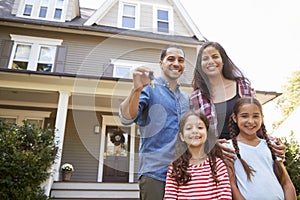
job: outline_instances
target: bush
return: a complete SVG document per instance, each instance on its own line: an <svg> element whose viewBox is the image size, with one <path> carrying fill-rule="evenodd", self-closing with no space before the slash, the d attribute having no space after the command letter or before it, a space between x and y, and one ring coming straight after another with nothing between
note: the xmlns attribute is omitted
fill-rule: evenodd
<svg viewBox="0 0 300 200"><path fill-rule="evenodd" d="M300 190L300 146L298 141L294 138L294 134L292 132L289 138L291 139L287 140L286 138L281 138L283 144L285 144L286 148L285 162L284 163L291 179L295 187L298 198L299 200Z"/></svg>
<svg viewBox="0 0 300 200"><path fill-rule="evenodd" d="M44 191L40 186L51 174L47 171L54 162L57 151L57 146L54 141L54 130L50 129L40 129L24 121L22 126L14 125L0 119L0 150L1 154L0 161L0 199L6 200L7 199L21 200L48 199L47 195L44 195Z"/></svg>

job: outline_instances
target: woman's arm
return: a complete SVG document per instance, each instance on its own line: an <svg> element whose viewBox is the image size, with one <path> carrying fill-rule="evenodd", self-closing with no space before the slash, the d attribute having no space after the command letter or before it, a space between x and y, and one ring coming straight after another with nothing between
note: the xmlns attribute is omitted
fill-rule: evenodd
<svg viewBox="0 0 300 200"><path fill-rule="evenodd" d="M285 200L295 200L297 199L296 195L296 191L294 186L286 169L283 163L284 162L280 162L281 165L283 170L283 180L281 184L282 187L284 192Z"/></svg>
<svg viewBox="0 0 300 200"><path fill-rule="evenodd" d="M223 157L224 162L226 160L233 162L236 158L235 154L235 150L231 148L227 145L225 145L229 143L228 140L224 139L218 139L217 141L217 145L221 148L223 155L224 159Z"/></svg>

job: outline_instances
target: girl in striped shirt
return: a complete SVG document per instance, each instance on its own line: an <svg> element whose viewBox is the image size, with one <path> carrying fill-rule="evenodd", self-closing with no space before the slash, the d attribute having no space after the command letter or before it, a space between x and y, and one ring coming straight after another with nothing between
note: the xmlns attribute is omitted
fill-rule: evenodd
<svg viewBox="0 0 300 200"><path fill-rule="evenodd" d="M222 151L216 144L217 137L216 139L213 129L209 129L209 122L204 114L193 111L188 111L183 117L180 122L176 145L175 160L169 165L166 182L164 200L175 199L198 199L196 200L205 199L232 199L229 178L226 166L222 160Z"/></svg>

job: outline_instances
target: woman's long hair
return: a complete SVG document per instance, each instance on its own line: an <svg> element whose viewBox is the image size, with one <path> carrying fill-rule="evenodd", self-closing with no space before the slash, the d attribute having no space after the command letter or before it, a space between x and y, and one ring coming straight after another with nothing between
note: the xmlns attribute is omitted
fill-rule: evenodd
<svg viewBox="0 0 300 200"><path fill-rule="evenodd" d="M207 77L205 73L203 72L202 67L202 56L203 52L206 48L210 46L213 47L218 50L221 56L224 65L222 71L223 76L228 79L231 80L236 80L241 79L247 81L250 85L250 81L246 78L242 72L233 62L229 57L226 52L224 48L218 43L216 42L209 41L205 43L204 43L198 53L196 64L194 71L194 76L192 81L192 85L194 90L199 89L201 90L201 93L208 97L211 97L209 82Z"/></svg>
<svg viewBox="0 0 300 200"><path fill-rule="evenodd" d="M188 148L187 143L181 140L180 135L184 133L184 126L188 117L193 115L199 117L204 123L206 127L207 131L207 139L205 142L204 151L208 156L211 169L213 178L216 183L218 183L217 176L215 168L216 168L216 157L223 158L222 151L216 143L217 138L215 137L214 130L209 126L209 122L206 116L202 113L194 111L188 111L182 118L180 122L177 137L175 155L175 159L172 163L173 170L172 171L171 176L175 179L178 184L185 184L191 180L191 174L187 172L188 167L189 165L189 161L192 156Z"/></svg>
<svg viewBox="0 0 300 200"><path fill-rule="evenodd" d="M237 125L233 120L231 117L229 120L230 136L232 140L236 155L241 162L244 169L246 173L248 180L251 180L251 176L254 175L255 171L249 166L241 156L237 141L237 137L240 131L239 127ZM261 126L262 132L262 138L266 140L269 148L271 152L273 161L273 169L276 176L279 182L282 183L283 177L283 171L282 166L281 166L279 161L277 160L271 145L271 142L266 130L264 123L263 122ZM255 98L251 97L243 97L239 99L238 99L235 104L233 108L233 113L236 117L237 116L240 110L241 106L245 105L246 104L255 104L259 109L262 116L263 116L262 107L262 106L259 101ZM259 153L261 152L256 152Z"/></svg>

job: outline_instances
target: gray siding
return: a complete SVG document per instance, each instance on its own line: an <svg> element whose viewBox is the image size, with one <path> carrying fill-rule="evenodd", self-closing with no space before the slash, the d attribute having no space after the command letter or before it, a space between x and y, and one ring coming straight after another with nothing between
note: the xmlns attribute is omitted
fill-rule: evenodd
<svg viewBox="0 0 300 200"><path fill-rule="evenodd" d="M117 27L118 17L118 10L119 4L117 3L115 3L111 9L111 11L110 9L104 17L103 15L103 18L98 21L97 24L99 24L109 26Z"/></svg>
<svg viewBox="0 0 300 200"><path fill-rule="evenodd" d="M38 35L41 31L37 30L31 30L25 29L12 31L11 28L2 28L0 35L0 40L10 40L9 33L14 32L14 34L34 36L39 38L42 34L46 38L62 39L63 41L62 45L67 48L67 54L65 64L64 73L83 75L102 76L107 66L111 61L111 59L119 59L155 63L159 63L161 50L166 45L162 44L162 45L145 42L125 40L114 38L109 38L71 34L65 34L63 33L59 34L49 31L45 31ZM180 80L183 83L189 84L191 81L193 70L196 58L196 48L192 48L184 47L186 58L186 67L184 75ZM0 45L4 45L2 41Z"/></svg>
<svg viewBox="0 0 300 200"><path fill-rule="evenodd" d="M76 17L76 6L77 6L75 2L75 0L69 0L68 3L67 9L68 8L66 12L66 21L70 21Z"/></svg>
<svg viewBox="0 0 300 200"><path fill-rule="evenodd" d="M90 111L81 111L73 110L72 112L68 111L67 124L62 155L62 160L61 164L70 163L74 166L75 170L72 177L71 181L86 182L97 182L98 172L99 157L100 145L100 134L94 134L93 129L94 125L101 123L100 115L96 115L99 117L98 121L95 121L95 112Z"/></svg>
<svg viewBox="0 0 300 200"><path fill-rule="evenodd" d="M158 0L154 1L149 0L141 2L140 3L140 14L139 18L140 22L140 26L139 30L151 32L156 32L156 30L153 30L153 8L154 10L153 4L158 5L164 6L164 7L168 6L171 7L171 6L168 1L160 1ZM117 26L118 20L118 15L119 3L116 3L105 15L102 19L101 19L96 23L99 24L109 26ZM173 14L174 18L173 18L175 26L174 27L174 34L177 35L188 36L192 36L189 32L186 26L180 18L178 14L174 8L173 10Z"/></svg>
<svg viewBox="0 0 300 200"><path fill-rule="evenodd" d="M153 6L151 5L141 4L140 21L140 29L143 31L147 31L154 32L153 27Z"/></svg>
<svg viewBox="0 0 300 200"><path fill-rule="evenodd" d="M174 35L188 36L192 36L194 35L190 34L186 26L179 16L178 13L177 14L174 10Z"/></svg>
<svg viewBox="0 0 300 200"><path fill-rule="evenodd" d="M21 0L15 0L13 5L11 14L17 14L18 8Z"/></svg>

